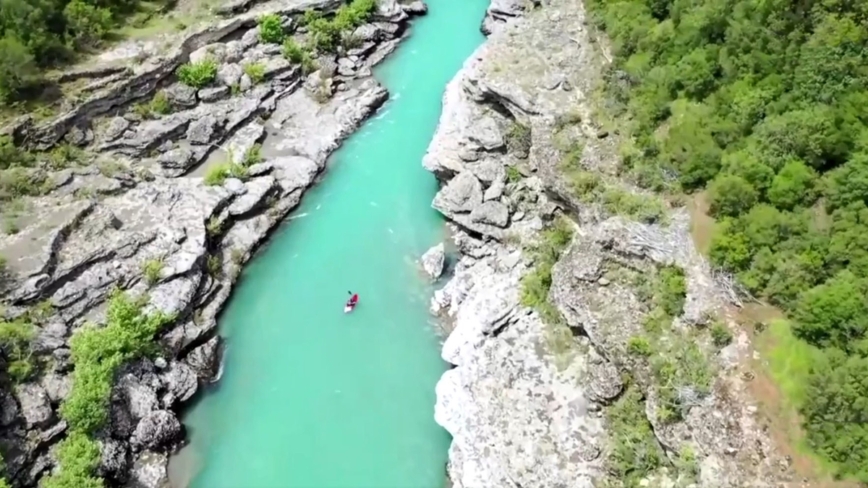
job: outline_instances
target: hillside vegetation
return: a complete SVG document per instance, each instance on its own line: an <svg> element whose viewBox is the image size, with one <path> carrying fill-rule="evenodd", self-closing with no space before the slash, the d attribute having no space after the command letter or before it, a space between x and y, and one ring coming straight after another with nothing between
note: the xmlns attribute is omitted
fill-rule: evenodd
<svg viewBox="0 0 868 488"><path fill-rule="evenodd" d="M607 77L605 110L628 116L630 141L623 149L624 172L644 187L667 192L708 190L711 212L718 221L709 254L713 264L735 273L747 290L789 312L796 336L821 350L811 366L801 410L809 446L836 466L837 474L868 482L868 311L868 131L866 127L868 95L868 2L849 0L589 0L588 5L596 24L606 32L614 46L615 62Z"/></svg>
<svg viewBox="0 0 868 488"><path fill-rule="evenodd" d="M78 54L98 47L124 20L141 11L145 4L142 0L1 0L0 5L0 105L8 105L39 92L46 69L71 60ZM147 8L153 8L154 4L147 4Z"/></svg>

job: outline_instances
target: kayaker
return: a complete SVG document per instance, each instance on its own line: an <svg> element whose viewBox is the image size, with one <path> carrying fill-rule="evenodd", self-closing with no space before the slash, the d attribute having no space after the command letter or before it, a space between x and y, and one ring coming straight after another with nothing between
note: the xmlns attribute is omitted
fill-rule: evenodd
<svg viewBox="0 0 868 488"><path fill-rule="evenodd" d="M358 300L358 295L353 293L351 291L347 293L351 295L351 297L347 304L348 306L353 307L357 304Z"/></svg>

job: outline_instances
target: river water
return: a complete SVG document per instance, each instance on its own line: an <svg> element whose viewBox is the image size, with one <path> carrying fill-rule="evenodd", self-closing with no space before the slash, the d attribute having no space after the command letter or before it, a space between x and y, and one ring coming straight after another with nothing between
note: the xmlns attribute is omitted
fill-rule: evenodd
<svg viewBox="0 0 868 488"><path fill-rule="evenodd" d="M205 396L186 416L191 442L184 454L188 465L197 466L190 482L191 488L441 488L444 483L449 435L433 421L434 385L446 367L439 357L439 342L427 310L432 287L421 276L416 261L426 249L443 239L443 221L429 206L437 188L434 177L422 169L421 161L439 118L443 89L483 38L478 27L489 0L429 0L429 14L414 23L412 35L374 74L390 91L392 100L333 156L325 179L305 196L301 205L247 269L219 324L228 345L224 374L217 388ZM360 305L348 316L341 311L349 290L360 294Z"/></svg>

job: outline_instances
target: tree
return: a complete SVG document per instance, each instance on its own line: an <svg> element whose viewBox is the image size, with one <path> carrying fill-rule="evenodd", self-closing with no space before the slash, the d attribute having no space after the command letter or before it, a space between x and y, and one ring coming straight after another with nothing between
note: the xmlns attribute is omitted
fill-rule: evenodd
<svg viewBox="0 0 868 488"><path fill-rule="evenodd" d="M790 210L799 205L807 206L813 203L817 196L814 189L817 178L816 172L799 160L793 160L786 164L775 177L767 194L769 201L778 208L784 210Z"/></svg>
<svg viewBox="0 0 868 488"><path fill-rule="evenodd" d="M855 202L868 202L868 153L861 152L854 155L843 165L829 172L826 177L825 193L828 208L832 209L841 208Z"/></svg>
<svg viewBox="0 0 868 488"><path fill-rule="evenodd" d="M113 23L111 10L98 7L80 0L72 0L64 9L64 13L70 33L71 39L75 46L81 49L95 46L107 34Z"/></svg>
<svg viewBox="0 0 868 488"><path fill-rule="evenodd" d="M7 102L13 99L20 90L31 83L36 73L36 69L33 56L19 40L8 35L0 39L0 100ZM0 162L1 168L5 162Z"/></svg>
<svg viewBox="0 0 868 488"><path fill-rule="evenodd" d="M846 269L826 282L809 290L804 294L793 312L793 316L796 322L793 329L797 336L818 347L835 347L845 351L851 349L855 342L862 339L868 329L868 309L865 298L865 285L854 275Z"/></svg>
<svg viewBox="0 0 868 488"><path fill-rule="evenodd" d="M729 174L719 175L709 186L710 210L716 216L728 216L732 217L737 216L749 210L758 201L758 193L754 187L742 177Z"/></svg>
<svg viewBox="0 0 868 488"><path fill-rule="evenodd" d="M850 356L837 349L830 349L817 356L812 366L805 395L805 404L802 409L807 429L807 441L811 447L838 464L841 474L853 476L863 482L868 482L868 401L868 358L860 355Z"/></svg>

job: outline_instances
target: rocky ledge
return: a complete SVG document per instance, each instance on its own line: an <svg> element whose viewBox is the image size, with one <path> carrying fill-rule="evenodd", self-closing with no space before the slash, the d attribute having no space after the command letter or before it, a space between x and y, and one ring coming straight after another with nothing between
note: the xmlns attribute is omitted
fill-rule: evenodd
<svg viewBox="0 0 868 488"><path fill-rule="evenodd" d="M97 434L102 456L99 472L111 486L162 487L167 483L167 455L185 439L176 413L200 388L218 377L221 346L215 319L226 301L244 263L299 200L325 166L328 154L389 96L372 76L370 69L392 51L407 32L409 15L426 11L421 1L403 6L391 0L380 0L371 21L353 31L354 47L315 59L316 71L308 73L282 56L280 46L260 42L254 19L265 12L280 15L286 29L303 43L306 29L297 26L299 15L307 9L334 10L341 2L326 0L269 3L188 35L173 53L144 61L127 70L94 70L81 76L96 76L94 95L56 119L37 125L27 118L9 129L20 144L43 150L60 143L88 163L57 171L42 163L27 176L46 185L45 195L24 199L16 233L0 234L0 254L7 260L1 291L7 321L26 314L38 323L32 357L41 367L37 377L0 394L0 447L5 455L7 479L16 487L33 487L56 466L56 445L68 428L57 408L69 394L71 382L70 337L83 323L103 323L107 298L115 287L149 297L150 308L173 314L177 318L159 337L162 355L125 365L116 375L111 398L110 423ZM218 63L216 82L197 90L178 82L173 74L179 64L208 58ZM203 176L215 164L243 166L243 172L227 174L221 181L203 181ZM156 92L169 103L170 113L159 115L146 108ZM243 68L242 60L265 68L255 80ZM251 7L247 1L227 10L237 12Z"/></svg>
<svg viewBox="0 0 868 488"><path fill-rule="evenodd" d="M712 347L704 330L708 317L718 316L738 301L722 276L715 275L691 242L687 211L669 208L655 225L605 214L598 204L575 197L561 167L568 154L586 170L617 180L615 138L595 127L591 98L607 63L600 44L586 27L584 6L576 0L550 0L540 5L506 8L493 3L483 29L492 34L447 87L440 125L423 163L444 184L432 204L451 222L459 255L452 279L432 298L432 313L448 318L455 326L443 345L442 357L454 366L437 383L436 421L452 434L448 471L454 487L567 487L622 486L629 483L619 461L638 460L627 468L634 472L653 455L658 462L628 486L772 487L791 477L785 460L777 454L745 390L747 380L737 366L749 352L747 337L740 332L727 347ZM681 358L663 347L686 343L709 373L703 389L689 384L678 390L679 415L663 411L664 388L628 345L632 337L643 337L643 325L650 317L647 299L633 284L666 269L678 269L686 291L679 314L662 326L667 338L639 352L666 361ZM560 324L521 304L522 278L545 264L529 248L543 240L541 231L556 219L567 219L573 236L548 274L548 301ZM635 416L620 426L615 413L633 405ZM677 364L673 381L682 379Z"/></svg>

